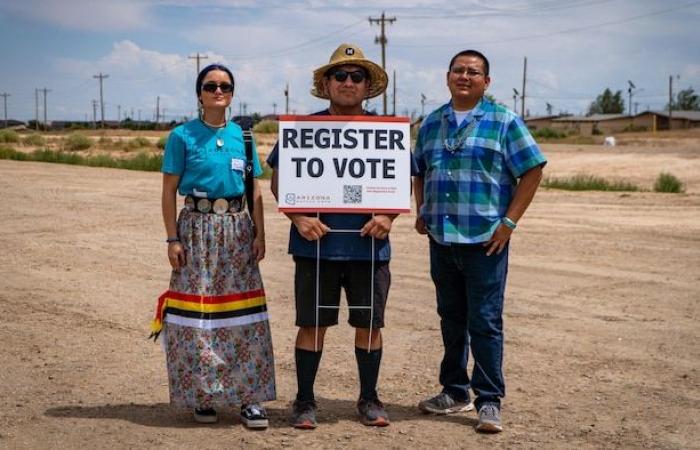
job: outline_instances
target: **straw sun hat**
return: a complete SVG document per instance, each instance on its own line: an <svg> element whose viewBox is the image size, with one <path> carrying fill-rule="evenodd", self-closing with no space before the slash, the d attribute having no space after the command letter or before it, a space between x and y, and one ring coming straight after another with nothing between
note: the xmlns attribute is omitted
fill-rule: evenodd
<svg viewBox="0 0 700 450"><path fill-rule="evenodd" d="M325 99L329 98L324 86L323 79L326 73L330 69L337 66L348 65L353 65L361 67L366 70L370 78L370 87L367 98L373 98L383 93L387 87L388 81L388 77L385 71L381 67L370 60L366 59L361 49L357 46L353 44L341 44L334 52L331 56L328 64L320 67L313 72L313 88L311 92L314 96Z"/></svg>

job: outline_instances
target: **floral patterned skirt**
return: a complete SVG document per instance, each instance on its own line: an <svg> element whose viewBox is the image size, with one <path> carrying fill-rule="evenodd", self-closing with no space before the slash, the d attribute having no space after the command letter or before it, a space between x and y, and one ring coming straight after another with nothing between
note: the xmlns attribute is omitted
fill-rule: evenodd
<svg viewBox="0 0 700 450"><path fill-rule="evenodd" d="M275 400L274 359L264 291L258 266L252 250L253 232L251 219L246 211L221 215L193 212L184 208L178 217L178 234L186 252L186 266L172 273L169 291L161 296L159 308L163 316L163 342L166 354L171 404L191 408L230 407Z"/></svg>

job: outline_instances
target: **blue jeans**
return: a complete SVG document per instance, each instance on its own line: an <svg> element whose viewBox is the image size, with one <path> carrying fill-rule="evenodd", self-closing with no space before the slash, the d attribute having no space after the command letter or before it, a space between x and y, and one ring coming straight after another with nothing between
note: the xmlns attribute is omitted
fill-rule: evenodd
<svg viewBox="0 0 700 450"><path fill-rule="evenodd" d="M508 261L508 244L499 255L486 256L486 248L479 244L443 246L430 239L431 276L436 287L437 307L440 318L444 349L444 355L440 369L440 381L444 391L457 400L469 401L470 380L467 371L468 349L470 345L475 362L470 385L476 395L475 404L477 408L484 402L494 402L500 405L500 399L506 394L502 370L503 354L503 325L502 316Z"/></svg>

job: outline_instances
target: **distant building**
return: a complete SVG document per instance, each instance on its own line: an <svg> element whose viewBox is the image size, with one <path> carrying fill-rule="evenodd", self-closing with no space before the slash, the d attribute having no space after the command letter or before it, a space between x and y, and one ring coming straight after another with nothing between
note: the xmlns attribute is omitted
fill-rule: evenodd
<svg viewBox="0 0 700 450"><path fill-rule="evenodd" d="M585 136L595 134L610 134L631 131L669 130L669 111L645 111L632 116L621 114L596 114L588 116L549 116L529 117L524 120L529 128L533 130L548 128L573 134L579 134ZM700 127L700 111L673 111L671 115L671 129L683 129Z"/></svg>
<svg viewBox="0 0 700 450"><path fill-rule="evenodd" d="M11 119L7 119L7 128L19 129L23 129L27 127L27 123L25 122L20 121ZM0 129L5 128L5 121L4 119L0 119Z"/></svg>

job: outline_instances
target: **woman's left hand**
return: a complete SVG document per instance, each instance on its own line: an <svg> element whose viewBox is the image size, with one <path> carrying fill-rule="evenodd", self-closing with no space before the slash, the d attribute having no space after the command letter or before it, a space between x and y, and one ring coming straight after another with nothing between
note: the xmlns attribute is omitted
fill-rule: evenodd
<svg viewBox="0 0 700 450"><path fill-rule="evenodd" d="M256 259L256 262L260 262L265 256L265 242L264 237L256 237L253 242L253 252Z"/></svg>

